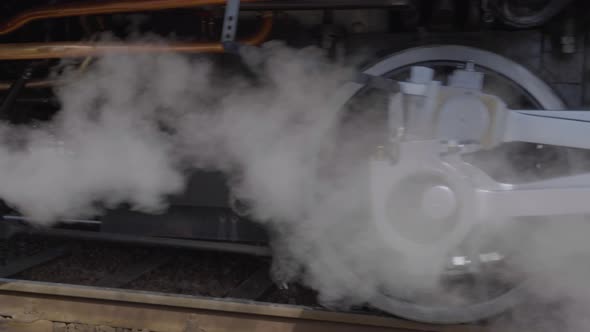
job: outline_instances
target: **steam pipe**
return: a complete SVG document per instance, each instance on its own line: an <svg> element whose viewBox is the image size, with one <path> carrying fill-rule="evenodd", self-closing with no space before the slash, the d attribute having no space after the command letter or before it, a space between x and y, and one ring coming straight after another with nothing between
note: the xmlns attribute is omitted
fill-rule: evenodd
<svg viewBox="0 0 590 332"><path fill-rule="evenodd" d="M381 8L402 7L406 7L410 6L409 0L272 0L274 1L258 2L244 3L241 7L242 10L307 10L330 9L344 9L367 8Z"/></svg>
<svg viewBox="0 0 590 332"><path fill-rule="evenodd" d="M241 41L240 43L244 45L259 45L265 41L271 33L273 23L272 12L265 12L263 15L264 20L261 28L257 34L250 38ZM65 83L64 80L56 79L41 79L37 80L25 81L25 88L41 89L48 88ZM98 44L60 43L54 43L57 44L66 44L76 46L82 46L86 45L86 51L93 50L97 50L97 47L103 44ZM9 44L0 45L0 59L23 59L8 57L9 55L4 55L4 45L12 46ZM12 86L13 82L0 82L0 91L8 90ZM133 48L135 45L111 44L118 47L119 52L124 51L129 48ZM49 43L35 43L39 49L46 45ZM174 46L179 44L172 44L170 48L166 51L175 52ZM192 45L207 44L214 45L217 43L192 43ZM54 48L53 50L45 50L45 52L55 52ZM109 51L99 49L103 54ZM22 52L20 56L25 56L28 55ZM22 44L12 44L13 46L24 45ZM161 47L166 45L160 45L159 51L162 51ZM65 52L65 50L61 48L60 52ZM10 48L15 52L16 48ZM191 43L184 43L189 46ZM214 50L221 52L224 50ZM69 56L74 58L74 55ZM148 46L144 44L143 47ZM29 59L27 56L25 59ZM82 65L80 69L82 71ZM139 50L134 51L138 52Z"/></svg>
<svg viewBox="0 0 590 332"><path fill-rule="evenodd" d="M169 9L186 8L213 5L225 5L227 0L111 0L100 2L96 1L80 3L70 3L40 7L22 12L4 22L0 22L0 35L8 34L33 21L44 19L88 15L92 15L146 11L153 11ZM408 0L286 0L241 0L243 9L248 10L309 9L336 8L370 8L404 6L408 6Z"/></svg>
<svg viewBox="0 0 590 332"><path fill-rule="evenodd" d="M100 43L56 42L49 42L45 43L28 43L0 44L0 60L20 60L43 59L70 58L76 57L95 56L118 53L164 53L168 52L185 53L222 53L226 50L221 42L211 42L207 43L199 42L183 42L167 44L139 43L134 44L116 43ZM271 32L273 24L273 17L271 12L265 12L263 16L262 28L253 36L238 42L239 44L256 46L262 43L267 39Z"/></svg>
<svg viewBox="0 0 590 332"><path fill-rule="evenodd" d="M222 5L226 4L226 0L113 0L99 2L95 1L80 3L70 3L40 7L23 12L0 24L0 35L4 35L14 31L31 22L36 20L52 18L59 18L75 16L120 13L143 11L154 11L167 9L186 8L213 5ZM240 0L244 2L262 1L260 0Z"/></svg>

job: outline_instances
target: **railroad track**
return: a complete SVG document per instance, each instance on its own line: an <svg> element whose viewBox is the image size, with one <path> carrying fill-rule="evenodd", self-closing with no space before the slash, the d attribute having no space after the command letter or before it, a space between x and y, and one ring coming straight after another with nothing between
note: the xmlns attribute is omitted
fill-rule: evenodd
<svg viewBox="0 0 590 332"><path fill-rule="evenodd" d="M410 322L366 310L355 312L335 312L319 307L310 291L296 285L287 290L277 288L269 277L268 262L265 258L188 250L153 248L143 248L97 243L61 242L39 245L39 240L34 238L8 249L22 252L0 265L0 332L40 331L63 332L83 331L88 332L229 332L270 331L275 332L356 331L419 331L473 332L486 331L482 326L468 326L432 325Z"/></svg>
<svg viewBox="0 0 590 332"><path fill-rule="evenodd" d="M237 332L264 331L283 332L344 332L423 331L476 332L484 329L468 326L435 326L409 322L389 317L333 312L303 307L224 299L218 299L157 293L27 281L7 279L0 279L0 331L41 331L45 332L88 331L109 331L116 332L131 331L154 332Z"/></svg>

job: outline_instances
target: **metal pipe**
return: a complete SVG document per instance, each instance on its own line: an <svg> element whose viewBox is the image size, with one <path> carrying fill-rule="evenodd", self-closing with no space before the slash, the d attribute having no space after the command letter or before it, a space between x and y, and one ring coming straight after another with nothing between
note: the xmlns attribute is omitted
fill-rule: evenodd
<svg viewBox="0 0 590 332"><path fill-rule="evenodd" d="M271 256L271 250L269 247L250 244L196 240L158 237L136 236L112 233L108 233L62 229L50 228L26 228L21 231L35 235L49 236L61 238L70 238L78 240L100 241L151 246L174 247L209 251L226 252L259 256Z"/></svg>
<svg viewBox="0 0 590 332"><path fill-rule="evenodd" d="M119 53L161 53L168 52L191 53L220 53L224 51L222 43L178 43L166 45L166 44L145 44L105 43L86 43L64 42L50 42L48 43L30 43L4 44L0 45L0 60L17 60L40 59L71 58L75 57L96 56Z"/></svg>
<svg viewBox="0 0 590 332"><path fill-rule="evenodd" d="M211 241L192 239L185 239L161 237L139 236L102 232L78 230L64 229L48 227L37 227L33 225L27 224L27 218L19 218L15 216L3 216L0 219L0 241L3 237L6 239L18 234L23 234L36 235L60 238L69 238L78 240L101 241L116 243L183 248L208 251L226 252L259 256L272 256L271 248L267 246L232 242ZM93 222L89 220L83 222L88 224Z"/></svg>
<svg viewBox="0 0 590 332"><path fill-rule="evenodd" d="M274 1L260 2L244 3L241 7L242 10L307 10L330 9L344 9L369 8L408 7L410 4L408 0L272 0Z"/></svg>
<svg viewBox="0 0 590 332"><path fill-rule="evenodd" d="M0 44L0 60L21 60L67 58L93 56L118 53L164 53L168 52L185 53L222 53L226 50L221 42L211 42L207 43L199 42L182 42L167 44L139 43L119 43L115 42L107 43L100 43L54 42L46 43L30 43ZM237 42L243 45L259 45L267 39L272 29L273 19L271 11L263 14L263 20L262 27L253 37Z"/></svg>
<svg viewBox="0 0 590 332"><path fill-rule="evenodd" d="M84 219L60 219L59 221L60 223L69 224L93 224L98 225L102 224L102 222L98 220ZM20 221L29 223L33 222L31 219L26 217L13 215L4 215L1 219L12 221Z"/></svg>
<svg viewBox="0 0 590 332"><path fill-rule="evenodd" d="M37 20L51 18L59 18L75 16L120 13L143 11L154 11L167 9L186 8L213 5L222 5L226 4L226 0L114 0L100 2L96 1L80 3L70 3L41 7L22 12L0 24L0 35L5 35L18 29L30 22ZM259 2L262 0L240 0L243 2Z"/></svg>
<svg viewBox="0 0 590 332"><path fill-rule="evenodd" d="M14 31L33 21L51 18L59 18L75 16L120 13L143 11L153 11L169 9L187 8L211 5L225 5L228 0L112 0L99 2L68 3L41 7L22 12L4 22L0 23L0 35L4 35ZM296 1L290 0L241 0L243 9L248 10L320 9L325 8L368 8L404 6L408 6L408 0L300 0Z"/></svg>

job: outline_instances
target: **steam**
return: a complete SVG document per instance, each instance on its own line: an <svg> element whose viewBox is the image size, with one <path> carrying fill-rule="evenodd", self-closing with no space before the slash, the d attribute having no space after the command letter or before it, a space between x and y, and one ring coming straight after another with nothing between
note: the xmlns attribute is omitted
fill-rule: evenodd
<svg viewBox="0 0 590 332"><path fill-rule="evenodd" d="M60 218L90 216L125 202L138 211L159 212L166 207L168 197L183 190L187 173L193 168L221 170L229 176L235 196L249 203L251 217L268 225L274 231L275 277L281 281L301 280L317 290L323 303L339 305L368 301L384 291L411 297L428 293L441 294L437 288L448 254L409 257L392 251L385 245L372 225L367 212L368 175L364 162L382 131L382 124L369 121L356 122L343 133L343 101L338 94L343 83L353 76L353 68L331 63L315 48L295 50L278 43L269 43L262 47L243 50L243 74L225 70L206 57L190 58L174 54L105 56L98 59L82 76L66 71L63 75L70 83L55 90L62 108L52 121L31 126L0 125L0 197L25 215L40 223L52 223ZM590 251L584 236L590 231L584 222L578 220L570 223L551 222L508 232L498 231L500 239L491 244L518 253L516 262L528 276L538 276L555 291L547 294L544 287L533 285L530 291L550 297L575 297L576 310L582 310L590 298L590 293L578 291L586 288L587 269L575 269L571 278L561 278L569 263L564 259L574 252L583 256ZM379 108L375 100L364 106L369 119Z"/></svg>
<svg viewBox="0 0 590 332"><path fill-rule="evenodd" d="M305 283L320 291L321 300L326 303L363 302L376 294L383 283L398 279L397 288L434 285L440 264L394 256L377 241L366 210L368 187L365 160L376 129L371 123L356 123L345 138L342 133L343 98L339 96L342 85L352 77L354 69L330 62L317 48L291 49L279 43L270 43L259 49L245 49L242 54L244 69L252 75L228 73L206 58L189 58L175 54L106 56L99 59L80 77L75 71L63 74L70 82L55 91L63 107L51 122L24 127L1 127L0 133L4 140L0 146L0 196L26 216L41 223L49 223L64 217L79 217L98 213L103 209L127 203L138 211L157 212L165 208L167 196L182 191L186 173L194 168L224 170L232 182L233 195L249 203L252 218L269 225L276 235L273 244L276 250L275 277L281 281L291 281L303 276Z"/></svg>

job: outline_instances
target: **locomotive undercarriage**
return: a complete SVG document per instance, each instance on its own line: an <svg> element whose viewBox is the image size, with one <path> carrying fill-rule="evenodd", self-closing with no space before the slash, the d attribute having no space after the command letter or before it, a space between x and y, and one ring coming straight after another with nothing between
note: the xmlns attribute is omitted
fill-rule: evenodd
<svg viewBox="0 0 590 332"><path fill-rule="evenodd" d="M232 67L240 58L234 54L242 39L258 45L262 40L242 38L256 33L273 12L273 29L267 39L280 39L295 47L318 45L337 61L360 51L374 56L360 68L358 80L343 87L341 105L354 111L354 104L370 93L380 94L383 101L384 140L371 147L369 178L372 220L387 247L420 258L448 251L443 281L467 294L468 302L450 306L443 296L401 294L387 288L369 304L397 316L421 321L447 323L475 321L499 314L524 299L526 281L519 277L498 280L497 276L510 269L510 253L493 246L473 252L467 244L472 233L497 223L529 223L560 215L587 215L590 210L584 199L590 194L586 151L590 147L584 134L590 127L590 117L582 110L590 106L590 85L585 79L590 56L587 34L576 12L568 1L547 1L547 7L563 2L563 8L539 22L524 14L529 21L502 16L502 1L365 1L282 1L246 2L241 4L239 37L223 34L220 43L214 38L227 28L228 20L221 7L204 7L197 28L186 27L180 19L181 34L199 36L211 51L221 53L218 60ZM50 229L31 226L26 217L7 207L0 229L3 238L22 232L40 232L44 234L190 246L191 241L198 248L268 254L266 247L273 233L243 214L242 202L233 198L223 174L195 171L185 193L173 198L165 214L151 215L122 207L88 220L62 220ZM122 29L109 13L97 16L69 17L35 21L6 36L0 47L5 94L0 111L3 120L21 124L48 117L59 108L49 88L57 83L43 77L60 57L74 58L84 70L84 56L90 59L110 50L97 47L76 54L73 40L84 40L101 31ZM164 12L146 12L156 31L174 29L173 18L184 18L188 8ZM504 158L513 169L507 175L485 166L493 158ZM543 1L521 1L525 13L543 9ZM393 221L392 214L410 207L403 220L422 221L418 224ZM7 12L23 10L23 4L6 5ZM147 47L137 52L175 52ZM20 49L20 42L36 43L34 47ZM40 39L61 44L44 47ZM482 283L488 291L481 295ZM186 53L204 51L198 48Z"/></svg>

